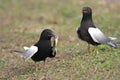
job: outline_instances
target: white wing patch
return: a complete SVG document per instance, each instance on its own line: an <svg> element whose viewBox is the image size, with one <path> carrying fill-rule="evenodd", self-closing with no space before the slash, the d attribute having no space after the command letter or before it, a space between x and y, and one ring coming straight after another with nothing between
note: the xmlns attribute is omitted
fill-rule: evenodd
<svg viewBox="0 0 120 80"><path fill-rule="evenodd" d="M107 40L107 37L103 34L101 30L97 28L92 28L92 27L88 29L88 31L93 40L98 43L106 44Z"/></svg>
<svg viewBox="0 0 120 80"><path fill-rule="evenodd" d="M36 46L31 46L30 48L26 47L24 47L25 51L22 55L25 59L26 60L30 58L38 51L38 47Z"/></svg>
<svg viewBox="0 0 120 80"><path fill-rule="evenodd" d="M78 31L79 27L80 26L76 27L76 31Z"/></svg>
<svg viewBox="0 0 120 80"><path fill-rule="evenodd" d="M28 50L30 48L26 46L22 47L25 49L23 50Z"/></svg>

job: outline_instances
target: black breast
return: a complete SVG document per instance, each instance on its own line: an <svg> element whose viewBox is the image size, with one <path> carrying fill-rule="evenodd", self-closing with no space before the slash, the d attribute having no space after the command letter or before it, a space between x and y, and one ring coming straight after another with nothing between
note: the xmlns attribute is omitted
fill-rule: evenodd
<svg viewBox="0 0 120 80"><path fill-rule="evenodd" d="M82 25L78 28L77 32L78 36L81 40L85 41L89 44L95 45L99 45L99 43L95 42L94 42L92 38L88 32L88 29L91 25L91 27L95 27L92 22L88 21L84 21L86 22L82 21L81 24Z"/></svg>
<svg viewBox="0 0 120 80"><path fill-rule="evenodd" d="M50 40L42 40L38 43L34 45L38 47L38 52L36 53L31 57L33 61L34 60L35 62L39 61L44 60L48 57L50 56L48 55L52 54L52 51L51 44Z"/></svg>

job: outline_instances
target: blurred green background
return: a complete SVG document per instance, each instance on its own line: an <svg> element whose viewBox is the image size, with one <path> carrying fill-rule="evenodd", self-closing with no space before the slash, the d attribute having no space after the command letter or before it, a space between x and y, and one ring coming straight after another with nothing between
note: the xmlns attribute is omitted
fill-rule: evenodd
<svg viewBox="0 0 120 80"><path fill-rule="evenodd" d="M119 80L120 78L120 52L119 48L119 45L117 49L115 49L105 45L98 46L96 52L92 52L89 56L87 53L87 43L86 43L82 41L77 38L76 29L80 24L80 23L82 16L82 7L87 6L91 7L93 11L93 18L95 25L99 27L107 36L114 36L118 38L119 41L120 39L120 0L90 0L92 1L84 0L0 0L0 80L55 80ZM39 38L41 31L46 28L52 29L55 33L59 35L59 42L57 47L58 49L57 57L53 59L47 58L46 64L47 64L46 68L43 68L42 65L44 63L40 62L38 63L39 67L39 71L35 71L33 67L34 63L31 59L25 62L24 61L19 55L11 51L14 50L22 50L24 45L25 46L30 46L34 44Z"/></svg>

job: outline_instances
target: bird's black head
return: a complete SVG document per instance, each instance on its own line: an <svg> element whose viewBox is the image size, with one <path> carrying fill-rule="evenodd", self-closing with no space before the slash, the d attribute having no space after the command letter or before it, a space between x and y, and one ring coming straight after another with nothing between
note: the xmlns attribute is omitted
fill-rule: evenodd
<svg viewBox="0 0 120 80"><path fill-rule="evenodd" d="M45 40L50 40L52 38L50 37L55 37L55 35L54 35L52 30L48 29L44 29L42 33L41 34L40 40L44 39Z"/></svg>
<svg viewBox="0 0 120 80"><path fill-rule="evenodd" d="M83 16L92 15L92 9L89 7L83 7L82 11L83 15Z"/></svg>

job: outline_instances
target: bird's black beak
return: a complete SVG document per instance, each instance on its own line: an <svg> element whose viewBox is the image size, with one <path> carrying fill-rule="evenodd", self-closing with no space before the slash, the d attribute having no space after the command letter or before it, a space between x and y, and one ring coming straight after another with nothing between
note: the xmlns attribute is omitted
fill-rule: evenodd
<svg viewBox="0 0 120 80"><path fill-rule="evenodd" d="M51 37L55 37L53 38L59 37L57 35L52 33L53 34L48 35Z"/></svg>

